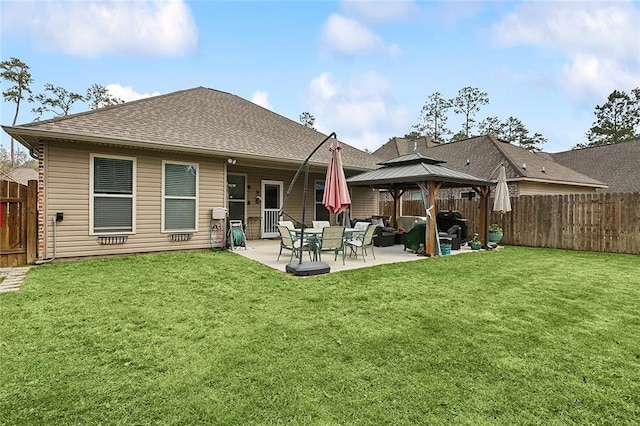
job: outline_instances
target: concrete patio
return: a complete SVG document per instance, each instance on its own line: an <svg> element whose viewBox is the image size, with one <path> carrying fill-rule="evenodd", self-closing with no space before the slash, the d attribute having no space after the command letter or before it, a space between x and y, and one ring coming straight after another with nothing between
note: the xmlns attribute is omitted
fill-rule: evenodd
<svg viewBox="0 0 640 426"><path fill-rule="evenodd" d="M386 247L374 247L375 260L368 249L365 263L359 253L357 257L347 255L343 266L341 255L334 261L333 253L325 252L322 256L322 261L330 266L331 273L336 272L384 264L403 262L436 260L437 256L433 258L416 255L409 250L403 251L403 245L395 245ZM246 249L242 247L234 249L234 253L256 261L284 273L286 265L290 262L291 252L287 250L283 250L280 260L276 260L278 256L280 243L279 239L266 239L262 240L248 240ZM450 255L457 255L465 253L473 253L470 247L464 246L459 250L452 250ZM303 262L310 262L308 253L304 252ZM296 263L300 261L294 257L292 262Z"/></svg>

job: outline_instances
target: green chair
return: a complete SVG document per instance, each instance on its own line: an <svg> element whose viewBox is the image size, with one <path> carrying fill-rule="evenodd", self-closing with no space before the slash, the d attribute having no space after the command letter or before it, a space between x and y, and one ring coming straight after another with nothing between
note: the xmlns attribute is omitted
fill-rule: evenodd
<svg viewBox="0 0 640 426"><path fill-rule="evenodd" d="M425 244L426 228L426 222L416 222L411 230L403 234L403 238L404 250L408 249L413 250L418 250L421 244Z"/></svg>
<svg viewBox="0 0 640 426"><path fill-rule="evenodd" d="M337 260L337 256L339 252L342 252L343 264L345 263L344 258L345 258L344 251L345 244L344 239L344 234L345 228L342 226L328 226L323 228L322 236L318 244L317 251L319 260L322 261L321 256L322 252L334 252L334 261Z"/></svg>
<svg viewBox="0 0 640 426"><path fill-rule="evenodd" d="M346 245L350 247L357 257L358 248L361 249L363 261L366 263L365 257L367 248L371 248L371 252L374 259L375 259L374 246L374 238L376 230L378 225L369 224L364 234L360 235L353 239L346 242Z"/></svg>
<svg viewBox="0 0 640 426"><path fill-rule="evenodd" d="M309 251L310 259L311 261L311 254L307 240L302 244L300 238L294 238L291 230L287 226L283 225L277 225L277 228L280 234L281 238L280 251L278 256L277 261L279 261L283 249L289 250L293 253L291 253L290 263L293 259L294 254L297 258L302 255L302 251L306 250Z"/></svg>

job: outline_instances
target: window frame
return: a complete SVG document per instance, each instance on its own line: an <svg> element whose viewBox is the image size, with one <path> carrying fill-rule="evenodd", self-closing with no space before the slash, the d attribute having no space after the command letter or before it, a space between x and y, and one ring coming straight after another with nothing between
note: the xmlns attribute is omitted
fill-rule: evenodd
<svg viewBox="0 0 640 426"><path fill-rule="evenodd" d="M163 160L162 163L161 196L161 233L167 233L169 234L176 233L198 232L199 203L199 186L200 168L199 163L168 160ZM196 166L195 187L195 196L191 197L183 196L165 196L165 183L166 165L168 164L177 165L192 166ZM194 229L172 229L170 230L166 229L165 218L165 199L188 200L195 200L194 223Z"/></svg>
<svg viewBox="0 0 640 426"><path fill-rule="evenodd" d="M322 192L324 193L324 188L326 185L326 180L324 179L315 179L314 182L314 195L313 193L314 201L314 220L331 220L331 212L323 205L322 200L322 196L320 200L321 201L317 201L317 191L319 191L315 188L319 185L317 184L322 182L323 188ZM321 205L327 212L327 218L318 218L317 215L317 211L318 205Z"/></svg>
<svg viewBox="0 0 640 426"><path fill-rule="evenodd" d="M94 153L90 153L89 184L89 236L127 235L132 235L136 234L137 177L137 158L133 157L107 154ZM110 194L94 193L95 184L94 180L95 176L94 166L95 168L95 158L100 158L132 161L132 193L123 195L121 194ZM131 220L132 226L132 231L103 232L95 230L94 219L95 199L96 195L109 198L132 198L132 216Z"/></svg>

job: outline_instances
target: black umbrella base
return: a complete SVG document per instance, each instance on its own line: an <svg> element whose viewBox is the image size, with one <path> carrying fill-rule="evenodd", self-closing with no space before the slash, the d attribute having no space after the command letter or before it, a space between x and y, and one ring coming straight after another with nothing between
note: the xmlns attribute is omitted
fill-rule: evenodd
<svg viewBox="0 0 640 426"><path fill-rule="evenodd" d="M309 262L307 263L290 263L286 265L286 272L298 276L309 276L316 275L325 274L330 272L330 266L323 262Z"/></svg>

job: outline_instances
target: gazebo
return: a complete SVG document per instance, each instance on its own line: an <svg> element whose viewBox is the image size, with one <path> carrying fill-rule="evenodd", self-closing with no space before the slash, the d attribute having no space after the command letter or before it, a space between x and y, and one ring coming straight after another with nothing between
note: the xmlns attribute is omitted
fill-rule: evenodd
<svg viewBox="0 0 640 426"><path fill-rule="evenodd" d="M485 247L488 238L489 197L490 188L493 183L462 172L456 171L443 166L446 161L425 156L419 153L415 152L410 154L379 163L381 168L356 175L347 179L348 186L361 186L387 190L392 195L394 202L394 211L391 223L396 226L400 208L399 200L406 190L422 189L423 198L426 206L434 205L437 193L443 188L470 188L480 196L480 220L479 227L482 231L482 240ZM427 254L434 255L436 246L435 231L435 211L428 223L425 238L425 249Z"/></svg>

